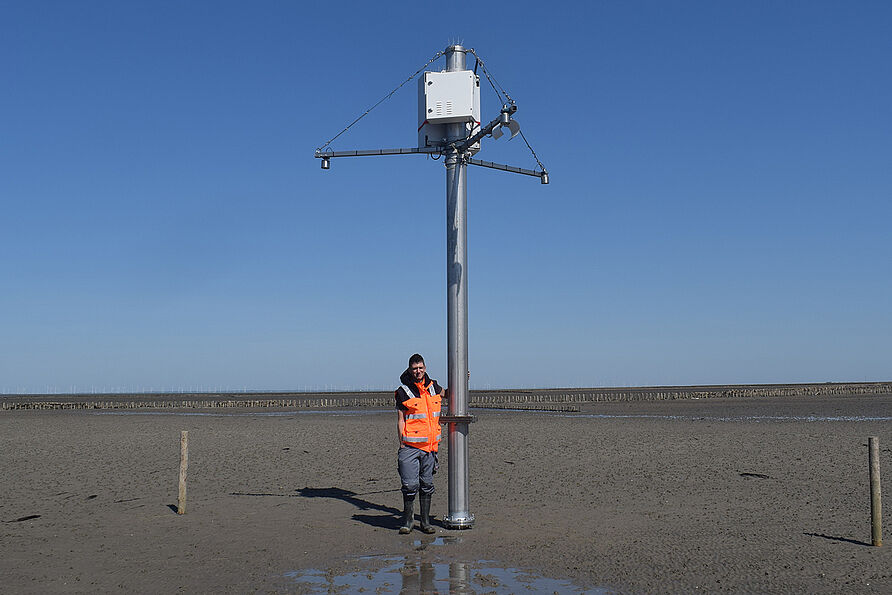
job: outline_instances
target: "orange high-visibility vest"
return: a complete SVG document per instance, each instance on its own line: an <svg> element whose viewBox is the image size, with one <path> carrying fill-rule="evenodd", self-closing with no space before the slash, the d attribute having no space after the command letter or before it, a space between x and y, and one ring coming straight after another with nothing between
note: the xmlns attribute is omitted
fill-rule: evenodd
<svg viewBox="0 0 892 595"><path fill-rule="evenodd" d="M408 398L401 404L407 409L403 412L405 421L403 432L401 437L403 444L429 452L437 452L441 433L439 421L441 406L441 397L435 393L434 383L432 381L427 388L421 390L420 396L416 397L409 387L402 384L398 390L402 390Z"/></svg>

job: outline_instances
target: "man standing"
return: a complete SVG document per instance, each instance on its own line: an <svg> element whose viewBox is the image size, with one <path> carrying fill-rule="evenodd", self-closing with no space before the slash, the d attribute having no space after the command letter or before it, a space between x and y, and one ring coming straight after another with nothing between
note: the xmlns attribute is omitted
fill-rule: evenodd
<svg viewBox="0 0 892 595"><path fill-rule="evenodd" d="M421 532L432 534L437 530L430 524L430 506L432 494L434 490L433 475L438 469L438 446L441 435L439 421L441 406L441 400L445 393L442 387L428 376L422 356L416 353L409 358L409 366L400 378L400 387L395 391L400 445L398 453L398 468L403 496L404 508L400 533L407 534L411 532L414 520L414 502L416 494L420 492Z"/></svg>

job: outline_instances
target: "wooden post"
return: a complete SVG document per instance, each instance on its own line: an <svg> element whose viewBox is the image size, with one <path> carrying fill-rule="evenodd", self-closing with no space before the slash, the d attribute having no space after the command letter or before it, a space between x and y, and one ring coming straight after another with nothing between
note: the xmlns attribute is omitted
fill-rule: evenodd
<svg viewBox="0 0 892 595"><path fill-rule="evenodd" d="M186 483L188 463L188 431L181 431L181 450L179 476L178 508L177 513L181 515L186 513Z"/></svg>
<svg viewBox="0 0 892 595"><path fill-rule="evenodd" d="M882 515L880 474L879 455L879 442L878 437L869 437L869 469L871 497L871 512L872 546L882 546Z"/></svg>

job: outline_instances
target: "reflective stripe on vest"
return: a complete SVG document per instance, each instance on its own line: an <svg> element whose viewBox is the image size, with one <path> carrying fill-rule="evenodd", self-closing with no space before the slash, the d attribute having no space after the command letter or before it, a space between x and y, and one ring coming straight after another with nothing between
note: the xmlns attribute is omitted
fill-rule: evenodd
<svg viewBox="0 0 892 595"><path fill-rule="evenodd" d="M419 413L421 414L411 414L405 415L406 419L426 419L427 415L423 413ZM439 413L436 413L435 416L439 416Z"/></svg>
<svg viewBox="0 0 892 595"><path fill-rule="evenodd" d="M410 388L405 385L401 385L401 387L404 391L408 398L417 398ZM435 387L432 381L431 384L427 388L428 392L431 396L435 396L438 394L434 392Z"/></svg>
<svg viewBox="0 0 892 595"><path fill-rule="evenodd" d="M405 442L425 443L429 440L425 437L411 437L403 436L402 439ZM439 435L437 439L438 441L439 439Z"/></svg>

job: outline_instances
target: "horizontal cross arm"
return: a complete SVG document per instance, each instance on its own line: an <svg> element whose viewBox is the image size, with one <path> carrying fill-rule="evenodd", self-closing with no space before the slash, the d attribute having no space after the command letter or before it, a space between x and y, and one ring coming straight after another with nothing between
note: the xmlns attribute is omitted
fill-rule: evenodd
<svg viewBox="0 0 892 595"><path fill-rule="evenodd" d="M352 157L371 156L392 155L415 154L438 154L442 152L442 148L397 148L393 149L350 150L346 151L316 150L315 157L325 159L336 157Z"/></svg>
<svg viewBox="0 0 892 595"><path fill-rule="evenodd" d="M547 171L538 171L486 161L471 158L467 159L467 163L479 166L526 175L539 178L543 180L543 183L547 183L548 175Z"/></svg>

